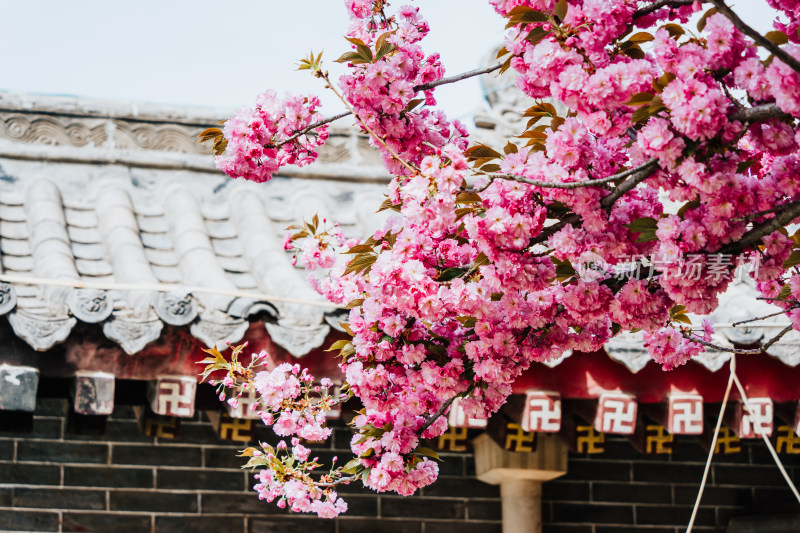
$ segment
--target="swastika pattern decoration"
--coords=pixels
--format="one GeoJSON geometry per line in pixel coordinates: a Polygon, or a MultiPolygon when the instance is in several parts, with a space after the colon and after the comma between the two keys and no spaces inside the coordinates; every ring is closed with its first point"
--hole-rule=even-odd
{"type": "Polygon", "coordinates": [[[522,420],[522,426],[523,430],[528,431],[555,433],[559,432],[561,428],[561,401],[559,393],[540,391],[529,391],[526,396],[522,420]]]}

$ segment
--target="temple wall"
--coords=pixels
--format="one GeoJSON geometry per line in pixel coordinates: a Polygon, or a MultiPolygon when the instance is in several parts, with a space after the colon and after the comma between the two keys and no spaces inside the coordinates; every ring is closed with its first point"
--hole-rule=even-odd
{"type": "MultiPolygon", "coordinates": [[[[0,421],[0,531],[69,531],[203,533],[290,533],[311,531],[329,533],[373,532],[386,533],[489,533],[501,531],[501,506],[499,489],[476,480],[472,452],[442,452],[441,478],[432,486],[409,498],[374,493],[356,485],[342,489],[351,510],[338,520],[320,520],[303,515],[294,515],[256,498],[250,474],[239,469],[241,461],[235,454],[247,444],[222,438],[200,403],[194,418],[181,420],[174,438],[146,436],[143,429],[144,389],[136,382],[120,382],[116,411],[106,421],[73,414],[67,399],[68,381],[55,379],[42,382],[34,414],[3,412],[0,421]]],[[[707,454],[696,438],[686,438],[677,443],[671,455],[639,454],[625,438],[606,435],[603,454],[570,454],[567,475],[543,484],[542,513],[545,533],[675,533],[685,530],[707,454]]],[[[738,441],[722,451],[742,450],[715,457],[695,532],[748,531],[727,529],[731,517],[796,513],[798,508],[761,441],[738,441]]],[[[337,454],[344,461],[349,453],[349,433],[342,421],[334,421],[335,437],[312,453],[326,464],[337,454]]],[[[783,441],[781,457],[794,480],[800,478],[800,445],[783,441]]],[[[252,437],[274,443],[276,439],[267,428],[255,422],[252,437]]],[[[166,436],[172,430],[158,427],[154,430],[166,436]]]]}

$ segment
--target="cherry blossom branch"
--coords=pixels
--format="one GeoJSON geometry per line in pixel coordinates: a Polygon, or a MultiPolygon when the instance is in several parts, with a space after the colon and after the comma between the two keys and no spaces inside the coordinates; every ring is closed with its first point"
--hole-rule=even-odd
{"type": "Polygon", "coordinates": [[[352,107],[346,99],[340,94],[329,80],[328,73],[319,71],[317,75],[326,81],[327,87],[331,89],[340,100],[356,118],[356,119],[367,132],[388,151],[391,155],[414,175],[419,174],[419,169],[415,167],[403,159],[376,133],[355,113],[352,107]]]}
{"type": "Polygon", "coordinates": [[[730,115],[730,119],[748,123],[757,122],[771,118],[784,117],[792,117],[780,109],[776,104],[772,103],[749,108],[740,109],[730,115]]]}
{"type": "Polygon", "coordinates": [[[412,87],[415,92],[425,91],[436,87],[442,85],[456,82],[476,76],[484,74],[490,73],[501,68],[504,63],[502,61],[487,67],[476,69],[452,76],[448,78],[444,78],[412,87]]]}
{"type": "Polygon", "coordinates": [[[736,322],[732,323],[732,327],[743,324],[762,320],[776,316],[782,315],[787,311],[796,308],[800,306],[799,304],[795,304],[783,310],[770,314],[754,318],[736,322]]]}
{"type": "Polygon", "coordinates": [[[755,227],[751,230],[743,235],[741,239],[722,248],[719,253],[731,253],[739,251],[745,247],[756,243],[763,237],[773,232],[786,225],[796,218],[800,216],[800,203],[794,203],[784,211],[780,212],[773,218],[755,227]]]}
{"type": "Polygon", "coordinates": [[[693,4],[695,0],[658,0],[647,6],[638,10],[632,15],[633,21],[651,14],[664,7],[681,7],[693,4]]]}
{"type": "Polygon", "coordinates": [[[760,46],[766,49],[783,62],[795,71],[800,73],[800,62],[779,46],[760,34],[754,29],[748,25],[734,12],[727,5],[724,0],[707,0],[716,7],[719,12],[729,19],[737,29],[755,41],[760,46]]]}
{"type": "Polygon", "coordinates": [[[654,158],[642,164],[627,171],[620,173],[620,177],[631,177],[614,189],[612,193],[603,198],[600,203],[603,208],[608,209],[623,195],[634,188],[640,183],[652,175],[658,167],[658,161],[654,158]]]}
{"type": "Polygon", "coordinates": [[[800,204],[800,200],[785,204],[779,205],[772,208],[741,217],[733,219],[735,221],[740,221],[751,220],[770,214],[781,211],[791,206],[800,204]]]}
{"type": "Polygon", "coordinates": [[[418,431],[420,435],[426,431],[439,417],[443,415],[445,410],[457,399],[459,395],[457,395],[444,402],[440,408],[434,414],[426,419],[421,427],[418,431]]]}
{"type": "Polygon", "coordinates": [[[787,333],[793,329],[792,324],[784,328],[781,332],[759,348],[746,350],[734,348],[729,348],[717,345],[697,338],[689,334],[684,332],[683,336],[689,340],[714,349],[735,354],[748,355],[757,355],[766,353],[769,348],[779,340],[787,333]]]}
{"type": "MultiPolygon", "coordinates": [[[[429,90],[438,86],[453,83],[476,76],[492,72],[502,67],[503,61],[487,67],[468,71],[457,75],[418,85],[413,87],[413,91],[417,92],[429,90]]],[[[353,114],[354,113],[350,110],[331,116],[316,122],[297,132],[290,137],[278,143],[267,145],[266,148],[277,148],[286,144],[292,142],[301,136],[317,128],[353,114]]]]}
{"type": "Polygon", "coordinates": [[[278,143],[265,145],[265,148],[277,148],[293,141],[312,130],[350,115],[352,114],[349,110],[326,118],[314,123],[303,129],[286,139],[278,143]]]}

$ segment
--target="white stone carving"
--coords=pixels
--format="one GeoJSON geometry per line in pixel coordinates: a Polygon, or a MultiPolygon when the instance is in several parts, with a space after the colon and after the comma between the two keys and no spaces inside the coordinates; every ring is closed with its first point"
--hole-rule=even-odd
{"type": "Polygon", "coordinates": [[[118,343],[126,353],[132,355],[144,349],[147,345],[160,337],[163,324],[152,312],[143,316],[114,314],[111,319],[103,323],[103,333],[110,339],[118,343]]]}
{"type": "Polygon", "coordinates": [[[17,297],[16,292],[11,284],[3,282],[0,282],[0,315],[5,315],[14,309],[17,304],[17,297]]]}
{"type": "Polygon", "coordinates": [[[330,331],[330,327],[326,324],[315,326],[284,326],[268,322],[265,322],[265,326],[273,341],[284,348],[291,354],[296,357],[302,357],[312,350],[321,346],[330,331]]]}
{"type": "Polygon", "coordinates": [[[231,318],[219,312],[207,314],[201,314],[198,320],[191,324],[190,331],[193,336],[201,341],[207,346],[211,347],[215,346],[224,347],[227,341],[233,344],[241,340],[249,327],[249,323],[244,320],[231,318]]]}
{"type": "Polygon", "coordinates": [[[190,293],[174,291],[170,292],[160,293],[154,304],[154,309],[157,315],[166,323],[175,326],[183,326],[192,322],[198,315],[199,311],[197,303],[190,293]]]}
{"type": "Polygon", "coordinates": [[[16,334],[36,350],[45,351],[66,339],[76,323],[75,318],[65,316],[35,315],[18,309],[8,314],[8,320],[16,334]]]}
{"type": "Polygon", "coordinates": [[[109,317],[113,310],[113,301],[107,292],[95,289],[74,289],[67,295],[67,304],[73,315],[82,321],[88,323],[96,323],[101,322],[109,317]]]}

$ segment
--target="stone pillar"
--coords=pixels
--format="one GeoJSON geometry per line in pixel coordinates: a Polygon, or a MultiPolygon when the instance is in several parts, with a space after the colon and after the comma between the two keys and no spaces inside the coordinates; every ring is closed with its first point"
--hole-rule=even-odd
{"type": "Polygon", "coordinates": [[[542,483],[565,474],[567,470],[568,450],[556,435],[538,435],[539,441],[535,452],[527,453],[510,452],[503,449],[486,433],[474,440],[476,471],[478,479],[490,484],[501,486],[503,533],[542,533],[541,501],[542,483]]]}

